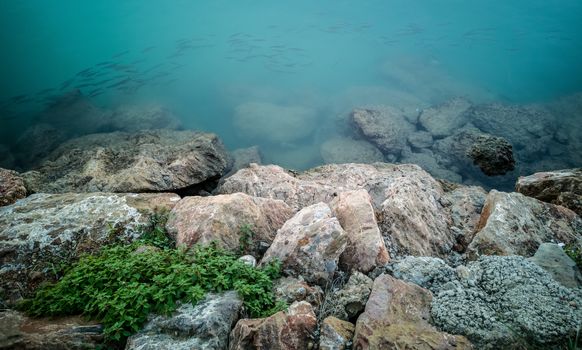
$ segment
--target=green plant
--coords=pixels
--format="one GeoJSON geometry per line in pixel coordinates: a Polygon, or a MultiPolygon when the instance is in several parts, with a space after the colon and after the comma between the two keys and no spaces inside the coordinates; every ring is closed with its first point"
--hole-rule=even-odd
{"type": "Polygon", "coordinates": [[[175,247],[175,242],[170,238],[165,229],[165,226],[169,217],[169,211],[165,209],[154,211],[154,213],[149,217],[148,223],[140,227],[138,230],[141,234],[140,239],[143,243],[152,245],[159,248],[166,249],[175,247]]]}
{"type": "Polygon", "coordinates": [[[564,251],[576,264],[579,269],[582,269],[582,248],[580,243],[578,242],[573,242],[575,243],[571,243],[564,246],[564,251]]]}
{"type": "MultiPolygon", "coordinates": [[[[195,246],[188,250],[184,248],[174,249],[162,249],[147,245],[142,240],[128,245],[117,245],[106,247],[98,254],[82,256],[77,263],[70,268],[61,280],[56,283],[42,286],[36,293],[34,297],[21,303],[20,308],[33,316],[53,316],[75,314],[81,314],[104,323],[105,338],[109,341],[118,342],[140,329],[150,312],[165,314],[170,313],[176,309],[179,302],[188,302],[195,303],[201,300],[208,291],[220,292],[228,290],[236,290],[242,298],[245,312],[254,317],[264,317],[281,309],[286,306],[275,301],[272,289],[272,280],[279,276],[280,264],[275,262],[260,269],[252,267],[238,260],[236,256],[219,248],[214,244],[205,247],[195,246]]],[[[157,238],[158,233],[152,235],[157,238]]]]}
{"type": "Polygon", "coordinates": [[[240,234],[239,241],[239,253],[242,255],[246,253],[249,253],[249,249],[252,243],[252,241],[255,235],[256,235],[254,231],[252,226],[249,224],[245,224],[240,226],[239,230],[240,234]]]}

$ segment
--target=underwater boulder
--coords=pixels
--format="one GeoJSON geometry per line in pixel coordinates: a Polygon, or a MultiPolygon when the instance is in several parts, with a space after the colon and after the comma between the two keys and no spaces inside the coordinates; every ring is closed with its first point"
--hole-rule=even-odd
{"type": "Polygon", "coordinates": [[[466,113],[472,105],[471,102],[464,98],[457,97],[449,100],[442,104],[428,108],[422,111],[419,120],[420,124],[435,138],[442,138],[451,135],[457,130],[465,125],[468,121],[466,113]]]}
{"type": "Polygon", "coordinates": [[[53,151],[39,167],[34,170],[23,174],[28,190],[32,192],[58,193],[69,192],[131,192],[192,191],[196,193],[197,187],[203,187],[207,181],[217,181],[229,167],[229,157],[220,139],[214,134],[190,131],[175,131],[162,129],[132,133],[117,132],[87,135],[66,142],[53,151]]]}
{"type": "Polygon", "coordinates": [[[320,150],[324,163],[328,164],[331,163],[366,163],[383,162],[384,158],[381,152],[372,144],[364,140],[357,140],[347,137],[334,137],[324,142],[321,146],[320,150]]]}
{"type": "Polygon", "coordinates": [[[488,176],[502,175],[510,171],[514,170],[515,161],[513,157],[512,145],[503,138],[482,134],[484,135],[478,135],[468,150],[467,155],[473,160],[473,164],[479,166],[483,173],[488,176]]]}

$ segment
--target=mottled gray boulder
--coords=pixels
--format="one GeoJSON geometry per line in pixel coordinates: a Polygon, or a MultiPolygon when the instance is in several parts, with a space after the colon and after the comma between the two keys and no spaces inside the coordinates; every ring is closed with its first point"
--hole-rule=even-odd
{"type": "Polygon", "coordinates": [[[332,316],[345,321],[354,321],[364,309],[373,285],[373,280],[361,273],[356,271],[350,277],[347,283],[339,289],[334,289],[333,284],[328,285],[327,292],[319,314],[320,319],[332,316]]]}
{"type": "Polygon", "coordinates": [[[520,255],[528,257],[534,255],[540,244],[549,242],[560,243],[567,243],[574,242],[582,236],[582,219],[569,209],[537,200],[518,193],[506,193],[492,190],[488,195],[484,205],[476,233],[468,248],[467,252],[470,259],[475,259],[482,255],[520,255]]]}
{"type": "Polygon", "coordinates": [[[52,350],[75,350],[94,349],[103,343],[103,327],[95,322],[91,322],[84,320],[78,316],[53,318],[30,318],[19,312],[12,310],[2,310],[0,313],[0,349],[52,350]]]}
{"type": "Polygon", "coordinates": [[[444,262],[442,259],[430,257],[417,257],[409,256],[390,264],[389,269],[394,277],[409,282],[416,284],[433,292],[448,288],[448,284],[457,279],[455,270],[444,262]]]}
{"type": "Polygon", "coordinates": [[[304,208],[287,221],[277,232],[274,240],[261,261],[263,265],[275,259],[281,261],[283,271],[287,274],[297,276],[303,276],[306,282],[324,286],[334,274],[338,266],[339,258],[346,246],[347,240],[346,234],[339,222],[332,214],[331,209],[324,203],[319,203],[304,208]]]}
{"type": "Polygon", "coordinates": [[[407,138],[409,134],[415,131],[415,126],[406,119],[402,110],[386,106],[377,107],[362,109],[356,109],[351,113],[352,120],[358,132],[375,145],[386,155],[390,155],[396,159],[400,157],[401,151],[407,147],[407,138]]]}
{"type": "Polygon", "coordinates": [[[528,346],[528,342],[534,341],[539,348],[548,348],[553,343],[563,344],[564,340],[574,337],[582,319],[582,296],[579,290],[571,290],[554,281],[550,275],[540,267],[524,258],[515,256],[506,257],[494,256],[486,256],[469,265],[467,274],[461,281],[458,288],[452,288],[434,293],[431,311],[432,318],[437,326],[447,332],[465,335],[480,349],[520,349],[528,346]]]}
{"type": "Polygon", "coordinates": [[[321,146],[320,152],[325,164],[326,163],[366,163],[383,162],[384,158],[381,152],[375,146],[368,142],[363,140],[356,140],[346,137],[335,137],[324,142],[321,146]]]}
{"type": "Polygon", "coordinates": [[[239,319],[239,313],[243,304],[236,292],[232,291],[221,294],[209,294],[201,301],[194,306],[190,303],[181,305],[171,316],[155,316],[149,320],[140,332],[128,339],[125,350],[150,350],[165,349],[188,350],[194,349],[205,350],[224,350],[228,349],[229,334],[231,329],[239,319]]]}
{"type": "Polygon", "coordinates": [[[442,138],[450,135],[465,125],[468,121],[466,113],[472,105],[471,102],[463,98],[456,97],[440,105],[425,109],[420,116],[419,121],[422,126],[436,138],[442,138]]]}
{"type": "Polygon", "coordinates": [[[26,193],[27,194],[23,179],[20,176],[16,171],[0,168],[0,207],[3,206],[12,204],[19,199],[26,197],[26,193]]]}
{"type": "Polygon", "coordinates": [[[330,316],[324,319],[321,325],[319,349],[322,350],[345,350],[351,345],[352,339],[354,333],[355,327],[352,323],[330,316]]]}
{"type": "Polygon", "coordinates": [[[576,168],[574,169],[567,169],[536,173],[528,176],[519,177],[515,186],[515,190],[527,196],[535,198],[545,202],[551,203],[564,206],[572,210],[582,217],[582,168],[576,168]]]}
{"type": "Polygon", "coordinates": [[[455,237],[455,242],[454,250],[458,252],[464,252],[473,239],[480,219],[482,210],[488,193],[480,187],[476,186],[455,186],[455,188],[446,191],[444,195],[439,201],[444,207],[450,216],[451,220],[451,224],[450,228],[455,237]]]}
{"type": "Polygon", "coordinates": [[[319,307],[323,299],[323,291],[318,285],[312,286],[308,285],[305,281],[292,277],[283,277],[274,281],[274,292],[277,300],[283,301],[289,305],[295,302],[305,301],[312,305],[315,308],[319,307]]]}
{"type": "Polygon", "coordinates": [[[243,193],[234,193],[234,194],[210,196],[205,197],[193,196],[184,197],[171,211],[166,226],[168,233],[175,238],[177,245],[184,245],[189,247],[195,244],[207,245],[214,241],[221,247],[230,251],[247,253],[259,256],[261,245],[270,245],[275,237],[276,231],[282,227],[285,222],[293,216],[294,212],[284,201],[250,196],[243,193]]]}
{"type": "Polygon", "coordinates": [[[148,222],[149,215],[156,210],[170,210],[180,198],[174,194],[124,194],[96,193],[78,194],[34,194],[11,205],[0,208],[0,287],[7,302],[11,303],[31,293],[37,285],[51,277],[53,265],[64,263],[78,257],[81,253],[98,251],[102,246],[115,241],[128,242],[139,237],[142,225],[148,222]]]}
{"type": "Polygon", "coordinates": [[[582,286],[582,275],[575,263],[564,251],[560,245],[549,243],[542,243],[533,257],[529,258],[529,260],[546,270],[557,282],[569,288],[577,288],[582,286]]]}
{"type": "Polygon", "coordinates": [[[416,148],[427,148],[431,147],[434,141],[432,136],[431,133],[424,131],[415,131],[408,135],[408,136],[407,140],[411,147],[416,148]]]}
{"type": "Polygon", "coordinates": [[[228,156],[221,141],[213,134],[188,131],[155,130],[132,133],[119,132],[89,135],[68,141],[53,152],[36,170],[23,174],[28,190],[32,192],[58,193],[67,192],[135,192],[172,191],[186,189],[199,185],[210,179],[218,179],[228,167],[228,156]]]}
{"type": "Polygon", "coordinates": [[[396,349],[427,350],[472,349],[471,343],[462,336],[448,334],[438,330],[428,322],[430,318],[430,309],[432,298],[431,292],[414,284],[405,282],[388,275],[382,274],[374,280],[373,288],[364,311],[357,320],[353,343],[355,349],[396,349]]]}
{"type": "Polygon", "coordinates": [[[502,138],[489,135],[479,135],[468,150],[468,156],[473,160],[473,164],[478,166],[486,176],[502,175],[510,171],[514,170],[515,161],[513,157],[513,153],[511,144],[502,138]]]}
{"type": "Polygon", "coordinates": [[[117,131],[134,132],[144,130],[148,130],[167,129],[176,130],[181,128],[181,121],[169,110],[159,105],[146,105],[144,106],[122,106],[114,110],[111,116],[111,120],[109,124],[110,130],[117,131]]]}

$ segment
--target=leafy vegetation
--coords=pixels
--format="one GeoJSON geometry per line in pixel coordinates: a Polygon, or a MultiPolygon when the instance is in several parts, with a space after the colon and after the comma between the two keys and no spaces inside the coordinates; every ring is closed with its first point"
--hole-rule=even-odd
{"type": "Polygon", "coordinates": [[[564,251],[576,264],[579,269],[582,269],[582,248],[579,242],[575,242],[575,243],[568,244],[564,247],[564,251]]]}
{"type": "Polygon", "coordinates": [[[264,317],[282,309],[286,306],[276,302],[272,290],[272,281],[279,276],[280,263],[276,262],[260,269],[252,267],[238,260],[235,255],[219,248],[214,244],[205,247],[195,246],[189,249],[181,248],[171,248],[171,243],[164,230],[164,216],[152,216],[148,230],[142,234],[142,240],[129,244],[117,244],[103,248],[98,254],[82,256],[56,284],[45,285],[38,290],[33,298],[22,303],[20,307],[32,316],[53,316],[73,314],[81,314],[100,321],[104,326],[105,338],[109,341],[118,342],[140,329],[150,313],[168,314],[176,309],[180,301],[196,303],[202,299],[206,292],[220,292],[228,290],[236,290],[242,298],[245,312],[252,317],[264,317]]]}
{"type": "Polygon", "coordinates": [[[254,239],[255,233],[251,225],[247,224],[243,224],[245,225],[240,226],[239,230],[240,234],[239,243],[239,252],[241,255],[249,253],[249,249],[252,248],[251,245],[253,237],[254,239]]]}

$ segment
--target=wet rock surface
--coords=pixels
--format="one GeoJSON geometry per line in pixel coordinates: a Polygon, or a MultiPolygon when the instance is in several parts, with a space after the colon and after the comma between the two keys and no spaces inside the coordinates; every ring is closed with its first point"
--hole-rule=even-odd
{"type": "Polygon", "coordinates": [[[6,303],[12,303],[33,292],[34,288],[44,281],[51,278],[52,264],[59,264],[71,261],[82,253],[98,251],[103,245],[117,241],[128,242],[140,237],[140,227],[148,221],[148,216],[156,210],[170,210],[180,198],[174,194],[125,194],[97,193],[71,194],[34,194],[11,205],[0,207],[0,283],[6,303]]]}
{"type": "Polygon", "coordinates": [[[254,197],[241,193],[203,197],[192,196],[183,198],[172,210],[166,225],[168,233],[174,237],[178,245],[192,246],[194,244],[206,245],[213,241],[217,242],[221,247],[234,252],[241,251],[255,255],[261,254],[260,249],[261,244],[268,246],[272,244],[276,232],[289,219],[293,216],[294,212],[289,206],[282,201],[264,198],[254,197]]]}
{"type": "Polygon", "coordinates": [[[32,192],[58,193],[63,192],[144,192],[181,190],[200,185],[208,180],[219,178],[228,167],[229,159],[222,143],[216,135],[189,131],[156,130],[133,133],[120,132],[88,135],[69,141],[58,148],[35,170],[23,174],[28,190],[32,192]]]}
{"type": "Polygon", "coordinates": [[[27,192],[23,180],[20,176],[16,171],[4,169],[0,168],[0,207],[3,206],[12,204],[18,200],[26,197],[27,192]]]}
{"type": "Polygon", "coordinates": [[[170,316],[154,316],[150,319],[139,333],[130,337],[125,348],[127,350],[182,349],[227,350],[230,331],[238,320],[242,302],[235,291],[222,294],[208,294],[205,299],[195,305],[185,304],[181,306],[170,316]]]}

